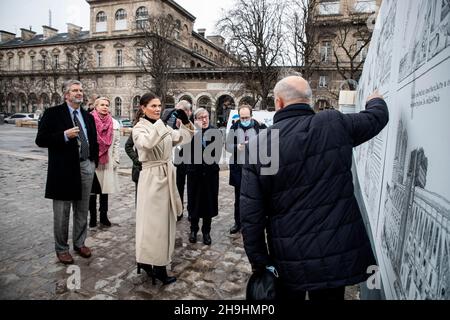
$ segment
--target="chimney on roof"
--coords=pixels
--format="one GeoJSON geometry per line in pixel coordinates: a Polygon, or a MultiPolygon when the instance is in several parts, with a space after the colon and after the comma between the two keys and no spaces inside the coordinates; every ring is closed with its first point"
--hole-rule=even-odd
{"type": "Polygon", "coordinates": [[[48,26],[43,25],[43,32],[44,40],[45,40],[52,37],[56,36],[58,32],[58,30],[48,26]]]}
{"type": "Polygon", "coordinates": [[[36,32],[23,28],[21,28],[21,38],[23,41],[27,41],[31,39],[35,36],[36,32]]]}
{"type": "Polygon", "coordinates": [[[205,37],[206,31],[206,29],[204,28],[200,28],[202,29],[198,29],[198,34],[203,37],[205,37]]]}
{"type": "Polygon", "coordinates": [[[8,41],[13,40],[15,39],[15,35],[16,34],[12,33],[2,30],[0,30],[0,42],[4,42],[8,41]]]}
{"type": "Polygon", "coordinates": [[[217,46],[223,49],[225,48],[225,41],[224,37],[220,36],[221,35],[218,35],[214,36],[208,36],[207,39],[217,46]]]}
{"type": "Polygon", "coordinates": [[[69,37],[74,38],[79,36],[81,32],[82,28],[82,27],[76,25],[71,23],[67,23],[67,32],[69,36],[69,37]]]}

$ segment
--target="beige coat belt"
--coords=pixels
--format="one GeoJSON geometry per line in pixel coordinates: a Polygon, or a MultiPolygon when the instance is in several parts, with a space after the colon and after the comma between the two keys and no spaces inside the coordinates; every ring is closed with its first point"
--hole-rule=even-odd
{"type": "Polygon", "coordinates": [[[176,185],[176,176],[173,170],[174,168],[173,163],[172,165],[172,160],[168,160],[150,161],[142,163],[142,170],[149,169],[159,167],[163,167],[166,176],[168,181],[170,202],[172,211],[176,219],[178,215],[182,213],[182,206],[180,197],[179,197],[176,185]]]}

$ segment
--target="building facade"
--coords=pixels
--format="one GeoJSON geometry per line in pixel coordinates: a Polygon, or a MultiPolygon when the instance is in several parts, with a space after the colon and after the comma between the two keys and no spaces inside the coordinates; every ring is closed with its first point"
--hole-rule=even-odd
{"type": "Polygon", "coordinates": [[[307,64],[311,69],[310,81],[315,97],[315,107],[317,111],[332,108],[338,108],[339,90],[354,90],[362,73],[364,63],[368,50],[376,16],[383,0],[317,0],[312,17],[312,36],[315,48],[311,57],[307,64]]]}
{"type": "MultiPolygon", "coordinates": [[[[7,31],[0,31],[0,112],[39,112],[62,101],[61,84],[69,78],[80,79],[83,83],[87,99],[99,95],[111,98],[112,114],[117,117],[132,118],[139,105],[140,96],[151,87],[152,79],[141,67],[144,37],[141,28],[151,16],[164,15],[175,21],[176,27],[171,38],[180,53],[173,59],[171,73],[174,80],[165,104],[170,106],[182,99],[189,99],[195,108],[204,107],[210,111],[213,123],[223,124],[230,109],[245,103],[256,104],[255,97],[244,90],[239,82],[241,71],[231,67],[233,57],[227,52],[224,38],[219,35],[207,37],[204,29],[194,30],[195,17],[172,0],[86,0],[90,6],[90,31],[84,31],[76,25],[68,24],[66,32],[62,33],[49,26],[43,26],[42,34],[22,28],[20,37],[7,31]]],[[[344,70],[352,62],[338,45],[339,31],[350,29],[345,45],[350,47],[358,45],[359,36],[368,35],[359,29],[367,30],[366,23],[382,0],[318,0],[314,22],[317,30],[316,56],[312,74],[307,77],[313,88],[315,109],[321,110],[337,106],[337,97],[344,78],[337,70],[337,66],[344,70]]],[[[363,62],[368,46],[355,58],[363,62]]],[[[358,77],[363,67],[359,62],[356,74],[358,77]]]]}

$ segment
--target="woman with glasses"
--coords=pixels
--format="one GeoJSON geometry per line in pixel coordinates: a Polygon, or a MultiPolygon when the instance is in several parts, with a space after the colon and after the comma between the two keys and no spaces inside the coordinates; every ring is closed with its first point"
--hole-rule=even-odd
{"type": "MultiPolygon", "coordinates": [[[[201,217],[203,221],[202,226],[203,244],[210,245],[212,241],[210,235],[212,218],[218,215],[219,169],[218,163],[220,159],[216,160],[211,164],[207,164],[204,159],[205,153],[205,149],[212,143],[216,142],[214,137],[219,135],[214,133],[209,139],[208,136],[212,133],[208,130],[217,130],[216,133],[220,133],[218,129],[210,125],[209,114],[207,110],[203,108],[198,108],[194,114],[194,121],[197,129],[194,137],[191,143],[191,161],[187,168],[188,210],[191,224],[190,231],[189,240],[192,244],[197,242],[197,234],[199,230],[199,222],[201,217]],[[201,152],[202,156],[195,156],[195,152],[201,152]]],[[[212,152],[211,156],[216,159],[216,154],[212,152]]]]}

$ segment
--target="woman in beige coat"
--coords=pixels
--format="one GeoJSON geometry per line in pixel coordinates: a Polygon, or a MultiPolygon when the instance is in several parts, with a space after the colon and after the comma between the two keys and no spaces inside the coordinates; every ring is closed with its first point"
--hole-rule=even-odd
{"type": "Polygon", "coordinates": [[[99,208],[101,225],[107,227],[111,226],[107,213],[108,211],[108,195],[119,191],[118,175],[117,171],[120,161],[120,126],[118,122],[110,116],[110,102],[108,98],[100,97],[94,101],[94,110],[91,114],[93,115],[96,125],[97,135],[97,139],[99,146],[99,164],[95,171],[95,175],[92,188],[89,206],[90,216],[90,220],[89,227],[97,227],[97,195],[100,195],[100,204],[99,208]]]}
{"type": "Polygon", "coordinates": [[[142,164],[142,171],[140,172],[137,196],[136,227],[136,257],[139,274],[141,269],[145,270],[155,285],[155,278],[161,280],[165,285],[176,281],[176,277],[168,277],[166,267],[170,263],[174,249],[177,217],[182,214],[182,205],[176,184],[176,170],[172,162],[172,149],[176,145],[189,143],[194,133],[194,128],[185,114],[181,112],[177,121],[179,130],[174,130],[164,124],[160,118],[161,112],[161,100],[151,93],[147,93],[140,99],[140,106],[144,113],[144,117],[134,126],[132,133],[134,144],[138,152],[139,160],[142,164]]]}

